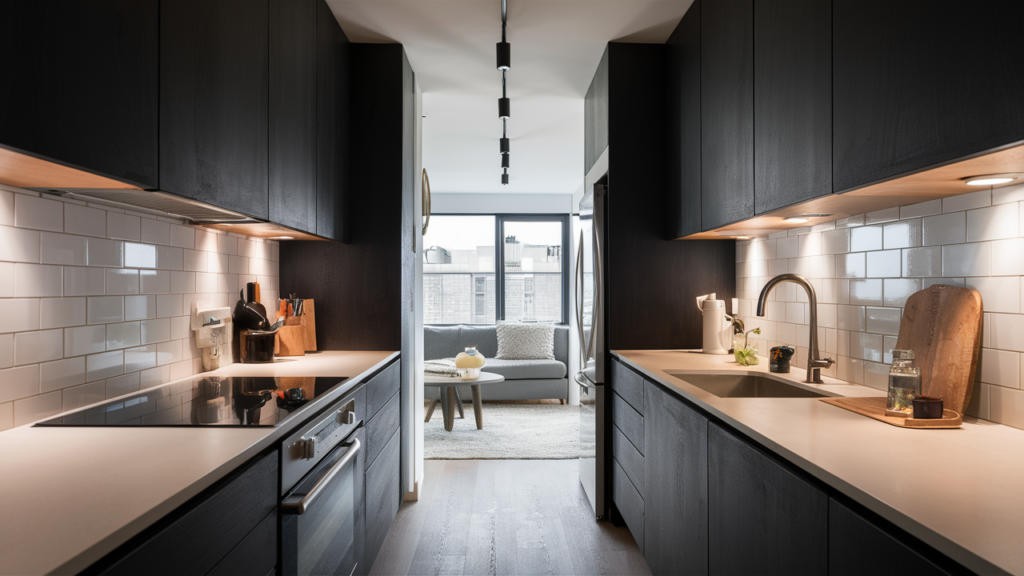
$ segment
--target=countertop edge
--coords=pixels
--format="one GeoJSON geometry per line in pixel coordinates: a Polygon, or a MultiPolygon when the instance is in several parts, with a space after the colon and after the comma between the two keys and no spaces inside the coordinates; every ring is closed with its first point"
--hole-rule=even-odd
{"type": "Polygon", "coordinates": [[[677,395],[733,427],[764,448],[881,516],[940,552],[979,574],[1012,574],[1012,572],[1000,567],[909,516],[893,506],[876,498],[843,479],[821,468],[811,461],[796,454],[749,427],[741,421],[698,398],[633,361],[626,356],[613,350],[612,355],[633,369],[677,395]]]}
{"type": "Polygon", "coordinates": [[[298,427],[312,418],[327,404],[346,394],[399,356],[401,352],[395,351],[363,372],[350,378],[345,386],[325,396],[317,398],[310,403],[301,418],[290,419],[284,426],[267,429],[269,433],[220,466],[130,522],[117,531],[71,558],[52,571],[51,574],[77,574],[86,569],[196,496],[232,472],[268,447],[290,434],[298,427]]]}

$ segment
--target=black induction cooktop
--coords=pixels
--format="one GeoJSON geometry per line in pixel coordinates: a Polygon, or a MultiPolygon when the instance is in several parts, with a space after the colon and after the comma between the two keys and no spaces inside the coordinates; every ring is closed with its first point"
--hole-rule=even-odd
{"type": "Polygon", "coordinates": [[[36,426],[170,426],[271,427],[280,423],[315,398],[320,397],[342,384],[348,377],[241,377],[197,376],[182,382],[150,389],[100,405],[74,412],[36,424],[36,426]]]}

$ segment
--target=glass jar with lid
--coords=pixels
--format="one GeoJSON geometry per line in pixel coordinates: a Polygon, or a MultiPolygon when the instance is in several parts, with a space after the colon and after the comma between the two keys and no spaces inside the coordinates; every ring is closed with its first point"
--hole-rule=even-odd
{"type": "Polygon", "coordinates": [[[914,352],[910,350],[893,350],[893,362],[889,374],[888,395],[886,409],[886,416],[907,417],[913,416],[913,399],[922,394],[921,377],[920,368],[914,366],[914,352]]]}

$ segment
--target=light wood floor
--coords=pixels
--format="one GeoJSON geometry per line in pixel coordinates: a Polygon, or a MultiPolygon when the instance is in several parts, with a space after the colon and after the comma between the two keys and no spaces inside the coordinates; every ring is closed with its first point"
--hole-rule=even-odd
{"type": "Polygon", "coordinates": [[[626,527],[616,528],[609,522],[597,522],[579,482],[576,460],[521,460],[447,461],[427,460],[420,501],[403,503],[371,571],[371,575],[494,575],[581,574],[650,575],[649,569],[626,527]]]}

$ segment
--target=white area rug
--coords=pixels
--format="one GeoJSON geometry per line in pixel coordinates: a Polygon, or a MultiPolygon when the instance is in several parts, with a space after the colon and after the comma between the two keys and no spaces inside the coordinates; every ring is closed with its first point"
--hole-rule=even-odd
{"type": "Polygon", "coordinates": [[[484,430],[477,430],[471,402],[464,405],[465,419],[456,418],[451,432],[445,431],[440,406],[435,409],[430,422],[424,423],[425,458],[443,460],[494,459],[575,459],[579,457],[579,407],[553,404],[497,404],[484,402],[483,407],[484,430]]]}

